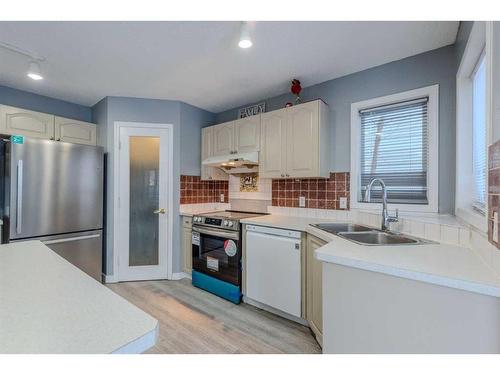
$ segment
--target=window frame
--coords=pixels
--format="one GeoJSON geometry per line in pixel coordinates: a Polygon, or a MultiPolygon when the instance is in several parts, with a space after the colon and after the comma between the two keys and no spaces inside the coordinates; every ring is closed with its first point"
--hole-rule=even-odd
{"type": "MultiPolygon", "coordinates": [[[[472,132],[472,139],[474,139],[474,79],[479,69],[481,64],[484,63],[485,75],[485,90],[486,92],[486,57],[485,48],[484,48],[477,60],[474,67],[470,77],[472,93],[471,98],[472,99],[471,108],[472,122],[471,120],[472,132]]],[[[484,207],[478,207],[477,202],[473,199],[471,204],[473,209],[479,212],[478,213],[482,215],[486,215],[487,205],[487,171],[486,171],[485,178],[485,196],[484,207]]],[[[488,136],[487,135],[487,123],[486,119],[487,107],[486,97],[487,93],[485,92],[485,101],[484,106],[485,114],[485,125],[484,123],[485,131],[484,136],[486,145],[484,150],[486,170],[488,164],[487,159],[488,150],[487,143],[488,136]]],[[[474,198],[476,190],[474,185],[475,181],[474,152],[474,141],[472,141],[472,154],[471,152],[473,166],[472,167],[473,188],[472,193],[474,198]]]]}
{"type": "MultiPolygon", "coordinates": [[[[486,79],[486,157],[491,138],[490,107],[490,97],[491,81],[489,54],[489,48],[486,42],[486,23],[475,21],[462,56],[456,77],[456,149],[461,151],[456,153],[455,210],[455,215],[466,223],[471,225],[483,233],[487,232],[487,224],[488,200],[486,195],[486,211],[483,215],[473,207],[473,192],[474,186],[473,165],[472,126],[473,96],[473,84],[472,77],[475,69],[483,53],[485,59],[486,79]]],[[[488,186],[488,173],[486,173],[486,186],[488,186]]]]}
{"type": "Polygon", "coordinates": [[[360,178],[361,148],[359,147],[361,139],[361,118],[359,111],[373,107],[384,106],[428,96],[428,161],[427,172],[428,204],[424,205],[420,204],[404,204],[390,203],[391,209],[397,209],[403,212],[421,212],[438,213],[438,196],[439,140],[439,85],[437,84],[416,89],[357,102],[351,104],[351,165],[350,182],[351,190],[350,201],[351,207],[357,209],[380,210],[380,203],[376,203],[358,202],[358,196],[360,193],[360,178]]]}

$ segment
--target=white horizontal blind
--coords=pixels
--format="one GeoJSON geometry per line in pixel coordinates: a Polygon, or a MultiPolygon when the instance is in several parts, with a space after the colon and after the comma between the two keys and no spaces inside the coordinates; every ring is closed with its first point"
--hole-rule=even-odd
{"type": "Polygon", "coordinates": [[[486,201],[486,110],[486,82],[485,61],[484,56],[478,62],[471,78],[473,84],[472,123],[473,163],[473,207],[482,213],[485,213],[486,201]]]}
{"type": "MultiPolygon", "coordinates": [[[[428,155],[428,97],[412,100],[360,111],[361,123],[361,163],[360,170],[361,196],[357,198],[362,201],[368,183],[374,178],[383,179],[387,188],[388,202],[410,204],[428,204],[427,177],[428,155]]],[[[373,187],[371,197],[373,202],[381,201],[381,189],[378,184],[373,187]]]]}

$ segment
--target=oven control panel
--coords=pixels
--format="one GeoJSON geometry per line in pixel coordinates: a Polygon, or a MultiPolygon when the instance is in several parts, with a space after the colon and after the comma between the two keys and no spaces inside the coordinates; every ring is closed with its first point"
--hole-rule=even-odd
{"type": "Polygon", "coordinates": [[[222,222],[222,219],[210,218],[206,217],[208,218],[204,218],[204,223],[208,225],[219,226],[221,226],[222,222]]]}
{"type": "Polygon", "coordinates": [[[238,222],[234,220],[232,220],[221,218],[202,217],[198,216],[194,216],[193,219],[193,223],[196,224],[205,225],[222,228],[234,230],[238,230],[239,228],[238,222]]]}

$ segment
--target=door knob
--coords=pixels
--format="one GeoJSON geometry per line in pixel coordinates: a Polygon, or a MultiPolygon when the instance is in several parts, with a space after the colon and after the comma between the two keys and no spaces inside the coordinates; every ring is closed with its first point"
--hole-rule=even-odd
{"type": "Polygon", "coordinates": [[[152,212],[155,214],[165,214],[166,212],[167,211],[163,208],[155,210],[152,212]]]}

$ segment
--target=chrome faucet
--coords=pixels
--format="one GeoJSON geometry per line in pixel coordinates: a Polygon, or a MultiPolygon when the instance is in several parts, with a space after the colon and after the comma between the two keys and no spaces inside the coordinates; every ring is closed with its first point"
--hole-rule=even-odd
{"type": "Polygon", "coordinates": [[[373,178],[370,182],[366,187],[365,196],[365,202],[370,202],[371,198],[371,190],[374,183],[377,182],[381,185],[382,189],[382,220],[381,229],[385,231],[388,229],[388,224],[392,222],[398,222],[398,211],[396,208],[396,216],[389,216],[387,208],[387,193],[386,186],[383,180],[378,178],[373,178]]]}

